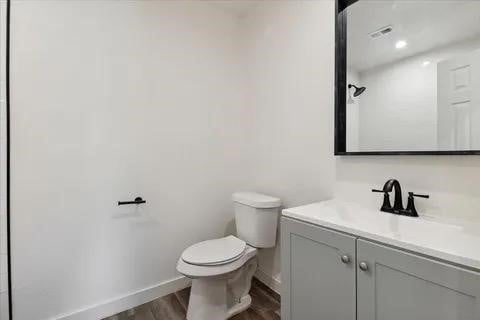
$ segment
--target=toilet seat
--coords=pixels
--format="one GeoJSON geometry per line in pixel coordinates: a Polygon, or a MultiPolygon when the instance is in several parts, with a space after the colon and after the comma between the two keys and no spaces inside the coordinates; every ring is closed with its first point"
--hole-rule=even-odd
{"type": "Polygon", "coordinates": [[[215,277],[219,276],[226,275],[242,267],[248,261],[253,258],[257,255],[257,249],[247,245],[245,251],[241,254],[239,258],[230,262],[219,265],[196,265],[185,262],[182,258],[179,258],[177,265],[177,270],[182,274],[188,277],[193,279],[207,277],[215,277]]]}
{"type": "Polygon", "coordinates": [[[181,259],[186,263],[199,266],[216,266],[230,263],[238,259],[244,255],[247,245],[244,241],[233,236],[226,236],[228,237],[217,239],[204,241],[193,245],[187,248],[182,254],[181,259]]]}

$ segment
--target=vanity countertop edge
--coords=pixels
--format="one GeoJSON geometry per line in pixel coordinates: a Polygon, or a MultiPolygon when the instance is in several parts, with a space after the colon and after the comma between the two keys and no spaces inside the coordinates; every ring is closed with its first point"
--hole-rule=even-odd
{"type": "Polygon", "coordinates": [[[282,216],[345,233],[427,256],[479,271],[480,271],[480,225],[464,224],[457,223],[453,224],[422,218],[415,218],[395,215],[367,208],[357,204],[335,199],[290,208],[282,210],[282,216]]]}

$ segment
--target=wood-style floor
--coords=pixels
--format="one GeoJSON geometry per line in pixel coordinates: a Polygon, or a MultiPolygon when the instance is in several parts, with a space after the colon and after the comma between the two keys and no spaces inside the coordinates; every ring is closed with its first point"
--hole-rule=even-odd
{"type": "MultiPolygon", "coordinates": [[[[190,287],[180,291],[155,300],[137,307],[107,318],[103,320],[185,320],[189,297],[190,287]]],[[[250,294],[252,298],[252,303],[249,309],[231,318],[231,320],[280,320],[280,298],[278,294],[274,292],[259,281],[253,278],[250,294]]]]}

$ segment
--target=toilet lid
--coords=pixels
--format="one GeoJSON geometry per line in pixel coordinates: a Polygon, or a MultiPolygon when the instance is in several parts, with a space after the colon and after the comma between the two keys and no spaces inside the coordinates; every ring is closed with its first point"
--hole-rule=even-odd
{"type": "Polygon", "coordinates": [[[200,242],[191,246],[184,251],[182,255],[182,260],[190,264],[199,265],[212,265],[225,264],[236,260],[242,256],[246,248],[246,242],[233,236],[228,236],[228,237],[200,242]]]}

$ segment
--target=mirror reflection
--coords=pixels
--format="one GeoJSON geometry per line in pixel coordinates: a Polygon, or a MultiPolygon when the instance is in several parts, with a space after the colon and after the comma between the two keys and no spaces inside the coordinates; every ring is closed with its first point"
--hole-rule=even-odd
{"type": "Polygon", "coordinates": [[[347,8],[347,151],[451,151],[480,150],[480,73],[480,1],[430,1],[360,0],[347,8]]]}

